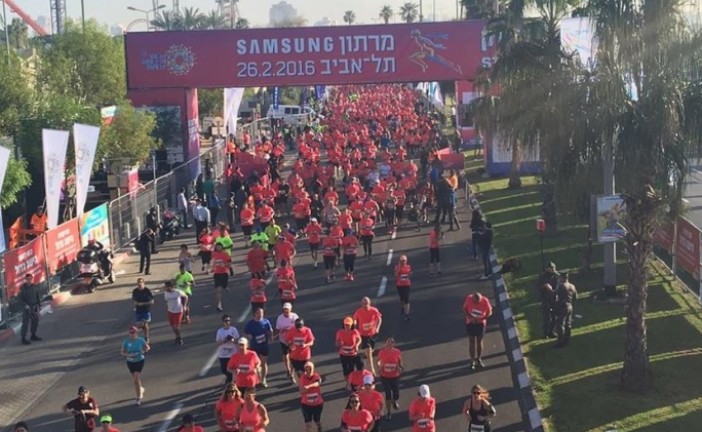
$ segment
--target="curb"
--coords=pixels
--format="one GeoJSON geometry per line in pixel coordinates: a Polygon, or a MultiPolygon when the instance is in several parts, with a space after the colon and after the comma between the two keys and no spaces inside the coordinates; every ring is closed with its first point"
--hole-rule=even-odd
{"type": "MultiPolygon", "coordinates": [[[[514,374],[518,380],[522,411],[528,415],[530,432],[544,432],[542,418],[535,399],[527,365],[522,352],[521,345],[512,310],[508,292],[494,248],[492,247],[490,253],[490,263],[492,267],[492,281],[498,307],[502,312],[502,316],[507,333],[506,349],[511,360],[514,374]]],[[[469,203],[471,209],[480,209],[480,205],[475,196],[471,195],[469,203]]]]}
{"type": "MultiPolygon", "coordinates": [[[[53,312],[54,309],[65,303],[72,298],[72,289],[67,289],[64,291],[57,291],[51,295],[51,301],[44,305],[40,310],[40,317],[53,312]]],[[[21,319],[20,322],[14,324],[6,329],[0,330],[0,345],[3,345],[10,341],[14,336],[20,334],[21,324],[21,319]]],[[[113,264],[115,268],[126,261],[131,253],[131,249],[115,253],[113,264]]],[[[67,287],[71,285],[72,281],[67,284],[67,287]]]]}

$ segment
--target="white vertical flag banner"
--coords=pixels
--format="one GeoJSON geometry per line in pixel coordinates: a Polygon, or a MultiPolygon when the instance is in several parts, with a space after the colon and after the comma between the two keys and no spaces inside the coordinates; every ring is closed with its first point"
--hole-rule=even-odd
{"type": "Polygon", "coordinates": [[[46,209],[48,228],[51,229],[58,225],[61,193],[61,188],[65,175],[65,163],[69,137],[69,132],[47,129],[43,129],[42,134],[42,140],[46,203],[46,209]]]}
{"type": "Polygon", "coordinates": [[[224,88],[224,111],[225,125],[227,128],[228,134],[236,135],[238,111],[242,101],[244,93],[244,88],[224,88]]]}
{"type": "MultiPolygon", "coordinates": [[[[2,186],[6,173],[10,155],[10,150],[5,147],[0,146],[0,191],[2,190],[2,186]]],[[[6,250],[6,242],[3,225],[2,217],[2,213],[0,210],[0,254],[6,250]]]]}
{"type": "Polygon", "coordinates": [[[75,123],[73,127],[73,135],[75,159],[76,187],[76,201],[77,217],[83,214],[86,201],[92,168],[94,161],[100,133],[100,127],[75,123]]]}

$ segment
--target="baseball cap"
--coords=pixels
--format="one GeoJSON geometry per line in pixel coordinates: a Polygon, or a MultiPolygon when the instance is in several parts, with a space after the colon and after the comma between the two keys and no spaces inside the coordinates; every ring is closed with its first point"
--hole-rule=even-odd
{"type": "Polygon", "coordinates": [[[419,386],[419,394],[422,398],[426,398],[431,397],[429,386],[425,384],[419,386]]]}
{"type": "Polygon", "coordinates": [[[282,309],[285,309],[292,310],[292,304],[288,302],[287,302],[282,305],[282,309]]]}
{"type": "Polygon", "coordinates": [[[84,393],[88,392],[88,388],[86,386],[82,386],[82,384],[78,389],[78,393],[79,395],[84,393]]]}
{"type": "Polygon", "coordinates": [[[374,383],[374,379],[373,376],[367,375],[363,377],[363,384],[366,385],[370,385],[374,383]]]}
{"type": "Polygon", "coordinates": [[[312,217],[311,219],[310,217],[310,222],[318,222],[317,218],[316,217],[312,217]]]}
{"type": "Polygon", "coordinates": [[[110,415],[103,415],[100,419],[100,423],[112,423],[113,421],[112,416],[110,415]]]}
{"type": "Polygon", "coordinates": [[[249,340],[243,337],[242,337],[238,339],[237,344],[243,344],[248,346],[249,340]]]}
{"type": "Polygon", "coordinates": [[[138,328],[135,326],[130,326],[128,332],[131,333],[136,333],[138,332],[138,328]]]}
{"type": "Polygon", "coordinates": [[[354,321],[352,317],[348,316],[343,319],[343,324],[346,325],[353,325],[354,321]]]}

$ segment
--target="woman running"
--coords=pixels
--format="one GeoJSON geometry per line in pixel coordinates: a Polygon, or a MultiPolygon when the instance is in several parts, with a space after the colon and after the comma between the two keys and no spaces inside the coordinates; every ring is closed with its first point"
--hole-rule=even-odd
{"type": "Polygon", "coordinates": [[[345,279],[348,281],[353,281],[354,279],[355,263],[359,240],[351,229],[346,229],[341,242],[343,251],[343,259],[345,271],[346,272],[345,279]]]}
{"type": "Polygon", "coordinates": [[[359,396],[354,392],[349,398],[345,409],[341,418],[341,428],[342,432],[368,432],[372,430],[375,424],[372,413],[366,410],[361,409],[359,396]]]}
{"type": "Polygon", "coordinates": [[[226,387],[221,397],[216,403],[214,410],[214,415],[219,427],[219,432],[235,432],[239,431],[239,427],[237,419],[237,412],[240,408],[243,402],[240,392],[236,386],[230,383],[226,387]]]}
{"type": "Polygon", "coordinates": [[[121,355],[126,357],[127,366],[133,378],[135,392],[136,394],[136,405],[141,405],[144,392],[144,388],[141,381],[141,375],[145,362],[145,358],[144,354],[150,350],[149,344],[142,338],[138,336],[138,328],[134,326],[129,327],[128,338],[123,341],[121,351],[121,355]]]}
{"type": "Polygon", "coordinates": [[[256,387],[251,387],[246,389],[244,396],[244,401],[237,412],[237,417],[239,425],[239,430],[242,432],[265,432],[265,428],[270,422],[267,410],[264,405],[256,401],[256,387]]]}
{"type": "Polygon", "coordinates": [[[355,366],[361,361],[359,355],[359,349],[362,339],[359,331],[353,327],[354,323],[354,319],[349,316],[344,318],[343,323],[343,327],[336,332],[336,345],[339,349],[340,361],[341,362],[344,381],[347,381],[355,366]]]}
{"type": "Polygon", "coordinates": [[[322,432],[321,417],[324,403],[321,390],[322,378],[317,372],[316,374],[313,362],[307,361],[304,366],[304,372],[299,378],[299,388],[301,396],[301,408],[305,425],[305,432],[312,432],[315,424],[317,432],[322,432]]]}
{"type": "Polygon", "coordinates": [[[378,360],[379,372],[385,395],[386,415],[389,421],[391,418],[391,408],[396,411],[399,410],[399,380],[401,373],[404,369],[401,351],[395,347],[395,341],[393,337],[388,337],[386,341],[385,347],[380,350],[377,355],[378,360]]]}
{"type": "Polygon", "coordinates": [[[442,240],[443,240],[444,234],[441,230],[441,225],[437,223],[434,227],[429,233],[429,252],[430,258],[429,271],[429,275],[433,277],[434,273],[441,274],[440,251],[439,247],[442,240]]]}
{"type": "Polygon", "coordinates": [[[419,388],[418,397],[413,400],[409,407],[409,416],[410,420],[413,424],[412,432],[436,432],[435,419],[436,401],[431,396],[430,390],[428,385],[421,385],[419,388]]]}
{"type": "Polygon", "coordinates": [[[402,255],[395,267],[396,286],[402,307],[404,317],[405,321],[410,320],[410,293],[412,269],[408,262],[406,255],[402,255]]]}
{"type": "Polygon", "coordinates": [[[215,238],[212,234],[210,228],[204,228],[201,233],[199,239],[200,249],[199,254],[201,259],[202,265],[201,270],[209,272],[212,254],[213,250],[214,250],[215,238]]]}
{"type": "Polygon", "coordinates": [[[372,256],[372,245],[374,237],[375,218],[371,215],[367,215],[363,220],[361,226],[361,238],[365,257],[370,260],[372,256]]]}
{"type": "Polygon", "coordinates": [[[462,411],[466,417],[468,422],[468,432],[491,432],[491,427],[489,419],[497,414],[495,408],[489,401],[489,394],[486,389],[479,385],[474,385],[471,390],[472,395],[469,399],[465,401],[462,411]]]}

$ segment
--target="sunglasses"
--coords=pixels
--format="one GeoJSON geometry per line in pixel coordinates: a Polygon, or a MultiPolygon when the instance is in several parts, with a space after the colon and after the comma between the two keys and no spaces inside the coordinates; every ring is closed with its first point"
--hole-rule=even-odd
{"type": "Polygon", "coordinates": [[[481,392],[477,391],[472,392],[473,395],[481,395],[481,392]]]}
{"type": "Polygon", "coordinates": [[[231,319],[226,319],[224,320],[222,321],[224,322],[231,322],[231,319]]]}
{"type": "Polygon", "coordinates": [[[233,394],[236,392],[232,390],[228,390],[227,389],[226,394],[233,394]]]}
{"type": "Polygon", "coordinates": [[[354,404],[352,403],[357,403],[361,402],[357,399],[351,399],[350,402],[350,403],[354,404]]]}

